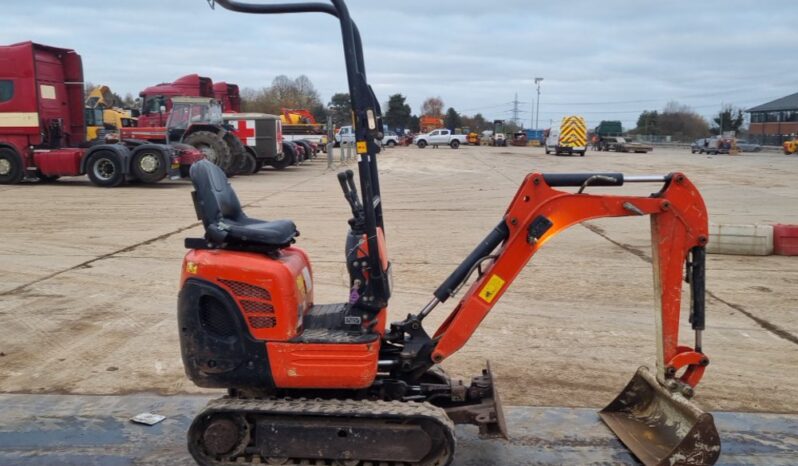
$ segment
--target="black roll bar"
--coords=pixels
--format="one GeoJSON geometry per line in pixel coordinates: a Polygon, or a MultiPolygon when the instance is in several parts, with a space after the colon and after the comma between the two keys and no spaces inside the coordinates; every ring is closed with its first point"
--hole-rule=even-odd
{"type": "Polygon", "coordinates": [[[382,261],[377,238],[377,231],[384,228],[376,155],[380,151],[375,140],[381,134],[382,128],[380,105],[367,81],[360,33],[356,25],[352,20],[344,0],[330,0],[331,4],[318,2],[260,4],[242,2],[237,0],[207,0],[212,9],[216,3],[228,10],[245,13],[264,14],[306,13],[313,12],[329,14],[338,18],[340,23],[350,98],[353,115],[357,153],[361,156],[358,165],[363,203],[369,259],[369,273],[375,304],[387,305],[387,301],[390,295],[389,281],[382,267],[382,261]]]}

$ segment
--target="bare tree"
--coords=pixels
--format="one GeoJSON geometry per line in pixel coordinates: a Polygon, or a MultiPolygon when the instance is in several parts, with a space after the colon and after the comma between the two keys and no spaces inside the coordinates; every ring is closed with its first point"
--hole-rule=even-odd
{"type": "Polygon", "coordinates": [[[274,78],[270,87],[257,90],[246,88],[241,91],[242,109],[247,112],[258,112],[276,114],[281,114],[281,108],[308,109],[315,114],[324,109],[319,95],[309,78],[305,74],[293,79],[284,75],[280,75],[274,78]]]}
{"type": "Polygon", "coordinates": [[[428,97],[423,103],[421,109],[421,115],[435,116],[439,117],[443,115],[444,104],[443,100],[439,97],[428,97]]]}

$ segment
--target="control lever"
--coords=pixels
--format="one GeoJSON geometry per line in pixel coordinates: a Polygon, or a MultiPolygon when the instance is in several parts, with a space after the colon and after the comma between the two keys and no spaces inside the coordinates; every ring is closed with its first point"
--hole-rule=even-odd
{"type": "Polygon", "coordinates": [[[345,172],[348,184],[356,205],[360,211],[363,207],[359,197],[357,189],[354,180],[354,174],[352,170],[346,170],[345,172]]]}
{"type": "Polygon", "coordinates": [[[356,220],[362,218],[362,206],[359,199],[357,191],[356,191],[353,179],[353,173],[350,169],[346,171],[338,173],[337,176],[346,200],[349,204],[352,211],[353,215],[356,220]]]}

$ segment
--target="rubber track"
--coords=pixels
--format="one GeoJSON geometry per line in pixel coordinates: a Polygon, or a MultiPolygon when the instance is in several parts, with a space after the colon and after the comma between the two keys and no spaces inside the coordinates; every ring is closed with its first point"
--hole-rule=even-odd
{"type": "MultiPolygon", "coordinates": [[[[298,398],[252,399],[224,397],[210,401],[202,411],[196,416],[195,421],[206,415],[215,413],[314,416],[345,417],[367,419],[377,419],[385,417],[426,418],[434,421],[443,427],[451,440],[450,456],[431,465],[423,463],[372,461],[342,461],[323,459],[289,458],[282,462],[270,463],[268,459],[257,455],[242,454],[226,461],[216,461],[208,458],[204,462],[195,455],[189,440],[189,449],[200,466],[262,465],[277,464],[283,465],[348,466],[446,466],[452,463],[455,447],[455,437],[454,424],[442,409],[428,403],[372,400],[331,400],[298,398]]],[[[195,438],[191,431],[196,427],[192,424],[188,437],[195,438]]]]}

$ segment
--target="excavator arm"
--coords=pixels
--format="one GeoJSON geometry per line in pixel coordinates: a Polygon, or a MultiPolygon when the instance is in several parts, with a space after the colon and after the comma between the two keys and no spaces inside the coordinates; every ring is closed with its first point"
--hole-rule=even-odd
{"type": "MultiPolygon", "coordinates": [[[[624,179],[623,174],[546,174],[534,173],[526,177],[506,212],[502,221],[486,239],[436,292],[435,301],[444,301],[453,294],[478,264],[485,266],[484,272],[470,287],[458,305],[433,336],[435,346],[431,353],[432,362],[439,363],[460,349],[468,340],[534,254],[550,239],[570,226],[595,218],[650,215],[651,220],[652,258],[656,302],[657,378],[663,383],[679,374],[679,380],[690,387],[696,387],[709,360],[701,351],[701,333],[704,327],[704,248],[708,237],[707,214],[703,200],[694,185],[680,172],[661,177],[632,177],[624,179]],[[660,182],[664,184],[660,191],[648,197],[586,194],[583,190],[590,186],[620,186],[625,182],[660,182]],[[681,282],[686,277],[691,286],[691,322],[697,336],[694,347],[679,344],[679,326],[681,310],[681,282]],[[580,186],[579,192],[575,193],[554,189],[567,186],[580,186]]],[[[431,310],[429,304],[421,317],[431,310]]]]}
{"type": "MultiPolygon", "coordinates": [[[[720,453],[720,440],[711,414],[704,412],[690,400],[709,362],[701,347],[701,336],[705,326],[705,248],[708,238],[707,212],[703,200],[695,186],[681,173],[658,176],[625,177],[619,173],[587,174],[549,174],[533,173],[526,177],[501,221],[434,293],[435,298],[416,315],[410,315],[404,322],[392,324],[388,339],[398,334],[405,334],[400,366],[413,379],[461,349],[534,254],[550,239],[570,226],[595,218],[649,215],[651,224],[652,256],[656,309],[657,372],[653,375],[643,366],[616,398],[600,412],[601,419],[645,465],[685,464],[694,465],[714,464],[720,453]],[[480,273],[458,304],[431,338],[424,332],[421,322],[437,305],[454,296],[477,269],[480,273]],[[618,186],[633,182],[661,183],[661,189],[648,197],[586,194],[585,188],[599,186],[618,186]],[[690,284],[690,322],[695,333],[694,346],[679,343],[682,284],[683,280],[690,284]],[[577,192],[561,191],[559,187],[579,187],[577,192]]],[[[507,436],[501,405],[489,365],[482,376],[474,378],[466,393],[478,393],[474,398],[445,405],[448,415],[457,423],[479,424],[481,435],[507,436]]]]}

